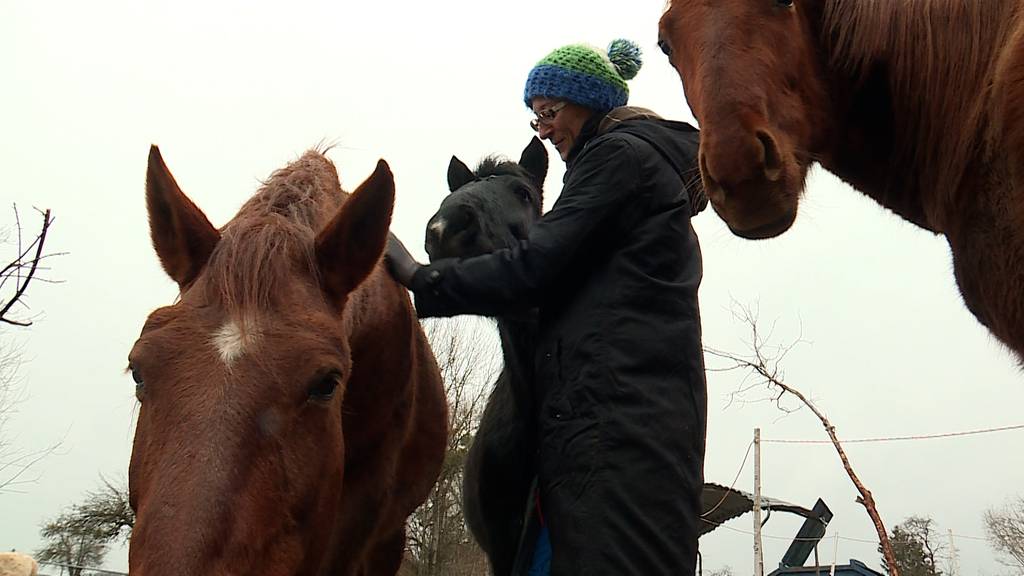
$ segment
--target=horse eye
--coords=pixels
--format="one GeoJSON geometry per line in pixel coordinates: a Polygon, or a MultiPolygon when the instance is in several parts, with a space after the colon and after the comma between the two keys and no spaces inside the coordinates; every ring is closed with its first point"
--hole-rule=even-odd
{"type": "Polygon", "coordinates": [[[794,0],[776,0],[776,4],[782,7],[784,7],[788,8],[793,6],[794,4],[794,0]]]}
{"type": "Polygon", "coordinates": [[[144,380],[138,368],[130,364],[129,368],[132,378],[135,383],[135,395],[137,400],[141,403],[144,390],[144,380]]]}
{"type": "Polygon", "coordinates": [[[658,45],[662,52],[667,56],[671,56],[671,47],[667,40],[663,39],[659,39],[658,45]]]}
{"type": "Polygon", "coordinates": [[[309,399],[322,402],[330,400],[334,395],[341,379],[341,373],[333,370],[324,374],[316,376],[307,391],[309,399]]]}

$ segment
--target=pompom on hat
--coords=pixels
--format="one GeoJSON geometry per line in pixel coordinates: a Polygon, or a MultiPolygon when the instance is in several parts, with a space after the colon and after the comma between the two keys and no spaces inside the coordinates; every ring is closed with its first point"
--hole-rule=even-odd
{"type": "Polygon", "coordinates": [[[605,54],[597,48],[581,44],[568,45],[554,50],[535,65],[529,74],[524,91],[524,101],[529,108],[533,99],[539,97],[570,101],[596,111],[605,111],[625,105],[628,101],[629,91],[626,81],[634,78],[642,65],[641,50],[635,43],[625,39],[616,39],[610,43],[605,54]]]}

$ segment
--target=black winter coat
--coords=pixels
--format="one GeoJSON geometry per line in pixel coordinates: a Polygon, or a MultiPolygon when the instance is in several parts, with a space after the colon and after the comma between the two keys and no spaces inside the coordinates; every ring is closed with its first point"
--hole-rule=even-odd
{"type": "Polygon", "coordinates": [[[570,158],[561,195],[518,247],[467,259],[440,260],[418,271],[413,280],[416,307],[421,317],[463,314],[500,315],[537,307],[541,319],[536,361],[539,439],[538,472],[542,506],[554,550],[552,574],[611,574],[676,575],[694,573],[705,438],[706,394],[697,293],[702,275],[700,248],[691,224],[691,195],[686,183],[699,187],[696,171],[698,132],[686,123],[639,117],[628,109],[616,109],[609,119],[593,119],[584,129],[570,158]]]}

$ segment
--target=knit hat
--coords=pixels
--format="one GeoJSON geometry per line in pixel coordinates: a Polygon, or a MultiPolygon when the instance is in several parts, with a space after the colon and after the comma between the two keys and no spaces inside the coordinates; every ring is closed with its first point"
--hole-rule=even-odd
{"type": "Polygon", "coordinates": [[[626,81],[635,77],[642,64],[640,47],[627,39],[616,39],[610,43],[606,54],[594,47],[581,44],[569,45],[554,50],[534,66],[529,74],[524,91],[524,101],[529,108],[534,97],[542,97],[569,101],[597,111],[605,111],[627,104],[629,91],[626,81]]]}

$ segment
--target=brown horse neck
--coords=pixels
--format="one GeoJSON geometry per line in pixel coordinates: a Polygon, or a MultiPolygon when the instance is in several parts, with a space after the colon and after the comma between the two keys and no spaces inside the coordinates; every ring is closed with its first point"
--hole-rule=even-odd
{"type": "Polygon", "coordinates": [[[835,137],[835,149],[826,167],[885,206],[915,224],[934,231],[945,231],[964,203],[973,200],[966,187],[980,165],[983,170],[989,154],[992,94],[991,87],[1000,53],[1017,22],[1016,2],[1000,0],[984,3],[961,1],[928,1],[921,4],[888,3],[869,11],[862,3],[836,0],[826,3],[822,33],[824,59],[835,84],[833,95],[849,94],[835,137]]]}
{"type": "Polygon", "coordinates": [[[847,95],[836,103],[836,125],[824,152],[819,159],[821,165],[844,181],[901,217],[925,229],[938,231],[929,217],[928,196],[918,188],[919,182],[904,164],[899,164],[894,146],[894,128],[890,120],[894,116],[885,74],[876,70],[856,83],[845,77],[833,79],[832,94],[847,95]]]}

